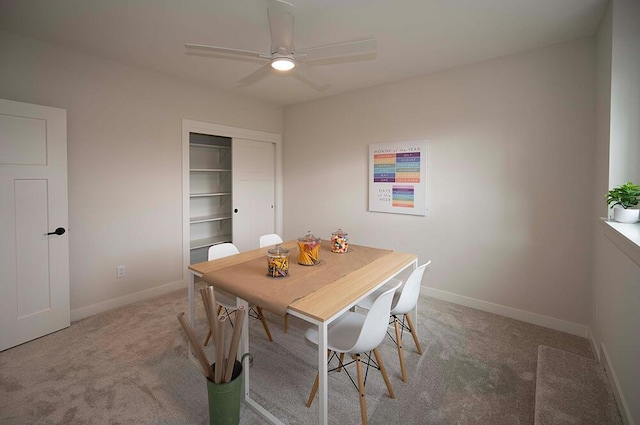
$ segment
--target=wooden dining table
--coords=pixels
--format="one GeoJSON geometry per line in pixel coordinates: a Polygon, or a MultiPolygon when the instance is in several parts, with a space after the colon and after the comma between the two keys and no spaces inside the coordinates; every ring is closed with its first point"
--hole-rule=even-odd
{"type": "MultiPolygon", "coordinates": [[[[283,242],[279,245],[290,250],[289,275],[282,278],[269,277],[267,271],[267,251],[270,247],[256,249],[220,259],[189,265],[189,320],[193,326],[195,319],[195,280],[197,276],[207,283],[236,296],[238,305],[254,304],[281,316],[288,314],[295,316],[318,328],[319,415],[317,420],[320,425],[328,425],[327,346],[327,330],[331,322],[353,307],[364,298],[399,274],[417,267],[417,255],[389,250],[350,244],[347,253],[332,253],[329,242],[323,240],[319,253],[320,263],[311,267],[297,264],[297,240],[283,242]]],[[[281,425],[282,421],[250,397],[250,375],[248,365],[244,365],[243,401],[271,424],[281,425]]],[[[239,355],[249,352],[249,340],[248,321],[244,320],[239,355]]]]}

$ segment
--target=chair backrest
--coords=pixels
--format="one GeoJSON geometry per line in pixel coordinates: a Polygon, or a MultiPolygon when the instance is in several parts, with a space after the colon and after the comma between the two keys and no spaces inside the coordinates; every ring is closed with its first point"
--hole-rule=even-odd
{"type": "Polygon", "coordinates": [[[431,260],[420,266],[413,271],[402,286],[398,290],[396,295],[397,299],[391,310],[391,314],[396,315],[406,314],[415,308],[419,296],[422,279],[426,268],[431,264],[431,260]]]}
{"type": "Polygon", "coordinates": [[[282,238],[279,235],[275,234],[267,234],[260,236],[259,244],[261,248],[272,245],[278,244],[283,242],[282,238]]]}
{"type": "Polygon", "coordinates": [[[363,353],[368,352],[379,346],[384,339],[388,327],[390,311],[394,293],[401,284],[401,282],[397,282],[391,286],[387,287],[385,291],[379,295],[367,312],[357,340],[352,348],[347,352],[356,353],[363,353]]]}
{"type": "Polygon", "coordinates": [[[210,247],[208,251],[208,260],[213,260],[240,253],[236,246],[231,243],[223,243],[221,244],[217,244],[210,247]]]}

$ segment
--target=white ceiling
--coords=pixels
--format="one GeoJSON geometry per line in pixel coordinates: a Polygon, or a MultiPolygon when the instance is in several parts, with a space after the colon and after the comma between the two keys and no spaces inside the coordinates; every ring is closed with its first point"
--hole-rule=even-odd
{"type": "Polygon", "coordinates": [[[252,59],[231,59],[220,56],[187,54],[183,44],[194,43],[265,52],[271,47],[265,0],[0,0],[0,28],[139,67],[157,71],[218,89],[282,105],[288,105],[425,74],[595,34],[608,0],[289,0],[296,8],[294,41],[297,49],[372,37],[377,39],[378,47],[375,57],[348,63],[333,63],[313,67],[332,87],[320,93],[293,77],[274,74],[249,87],[237,88],[235,82],[263,65],[252,59]]]}

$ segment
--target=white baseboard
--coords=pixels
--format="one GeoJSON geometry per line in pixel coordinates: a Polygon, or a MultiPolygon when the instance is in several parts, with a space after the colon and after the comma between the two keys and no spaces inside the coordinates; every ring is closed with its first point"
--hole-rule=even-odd
{"type": "Polygon", "coordinates": [[[492,313],[537,325],[560,331],[586,338],[588,335],[588,326],[534,313],[469,297],[464,296],[432,288],[423,286],[421,290],[421,295],[427,296],[461,305],[492,313]]]}
{"type": "Polygon", "coordinates": [[[596,360],[600,363],[602,363],[601,354],[601,353],[594,335],[593,334],[590,327],[589,326],[587,330],[588,334],[587,338],[590,342],[592,350],[596,357],[596,360]]]}
{"type": "Polygon", "coordinates": [[[172,282],[153,288],[137,292],[84,307],[79,308],[71,311],[71,320],[72,322],[83,319],[96,314],[100,313],[122,306],[163,294],[182,288],[186,288],[186,282],[182,280],[172,282]]]}
{"type": "Polygon", "coordinates": [[[625,399],[614,369],[613,368],[605,346],[601,343],[600,345],[602,354],[602,359],[601,363],[608,377],[609,382],[613,392],[623,424],[628,425],[636,425],[633,419],[627,403],[625,399]]]}

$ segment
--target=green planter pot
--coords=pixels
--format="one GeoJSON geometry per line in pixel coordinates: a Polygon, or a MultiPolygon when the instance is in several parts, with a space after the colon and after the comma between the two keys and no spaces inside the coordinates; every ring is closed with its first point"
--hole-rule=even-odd
{"type": "MultiPolygon", "coordinates": [[[[234,366],[232,377],[230,382],[217,384],[207,379],[208,398],[209,408],[209,421],[210,425],[239,425],[240,404],[242,397],[243,366],[241,361],[236,360],[234,366]]],[[[247,353],[242,356],[242,360],[251,354],[247,353]]],[[[215,363],[212,366],[215,372],[215,363]]]]}

